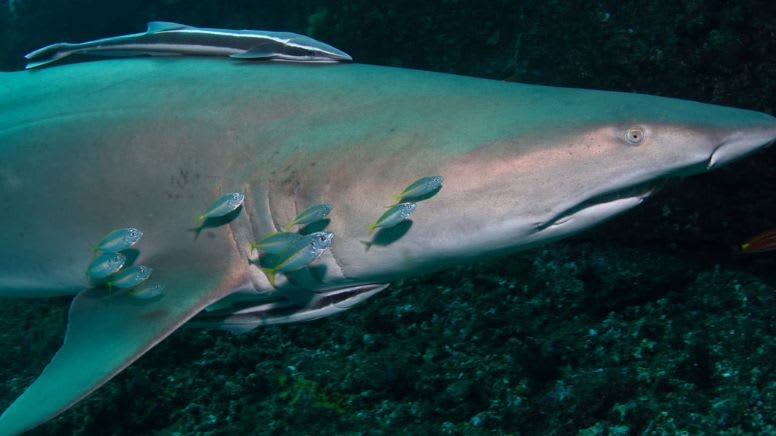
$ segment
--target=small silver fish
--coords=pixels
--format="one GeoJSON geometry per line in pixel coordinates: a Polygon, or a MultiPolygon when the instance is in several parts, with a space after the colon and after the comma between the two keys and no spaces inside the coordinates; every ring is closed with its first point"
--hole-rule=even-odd
{"type": "Polygon", "coordinates": [[[274,286],[276,272],[282,272],[284,273],[298,270],[303,268],[318,258],[326,249],[330,248],[334,235],[332,232],[317,232],[302,236],[299,240],[292,244],[287,250],[282,253],[282,258],[272,267],[262,269],[267,276],[272,286],[274,286]]]}
{"type": "Polygon", "coordinates": [[[103,279],[117,272],[125,265],[127,258],[123,254],[116,252],[109,252],[98,255],[89,265],[86,271],[86,275],[94,279],[103,279]]]}
{"type": "Polygon", "coordinates": [[[323,219],[332,211],[333,207],[331,204],[325,203],[321,203],[309,207],[299,213],[297,217],[286,225],[284,229],[288,230],[295,225],[299,225],[303,226],[323,219]]]}
{"type": "Polygon", "coordinates": [[[129,227],[117,229],[109,233],[100,240],[93,250],[93,252],[101,251],[104,252],[117,252],[125,250],[131,247],[140,240],[143,234],[143,232],[138,229],[129,227]]]}
{"type": "Polygon", "coordinates": [[[178,23],[157,21],[148,23],[146,32],[106,38],[77,44],[65,43],[56,43],[31,52],[24,57],[28,60],[27,69],[36,68],[66,57],[72,54],[81,54],[110,56],[175,55],[225,56],[238,59],[250,59],[277,60],[295,62],[327,62],[352,61],[351,57],[337,48],[303,35],[287,32],[206,28],[199,28],[178,23]]]}
{"type": "Polygon", "coordinates": [[[413,213],[416,208],[416,203],[405,202],[393,206],[385,212],[373,223],[365,226],[371,236],[377,228],[389,228],[395,226],[408,218],[413,213]]]}
{"type": "Polygon", "coordinates": [[[139,266],[134,266],[126,269],[117,274],[109,281],[107,283],[108,288],[129,289],[135,287],[149,278],[153,271],[153,268],[141,265],[139,266]]]}
{"type": "Polygon", "coordinates": [[[427,176],[418,179],[406,187],[400,194],[392,196],[395,204],[403,202],[423,200],[427,196],[441,189],[444,178],[441,176],[427,176]]]}
{"type": "Polygon", "coordinates": [[[283,252],[293,244],[303,237],[303,236],[297,233],[289,232],[273,232],[264,236],[262,239],[255,243],[250,244],[250,250],[256,249],[263,252],[273,254],[279,254],[283,252]]]}
{"type": "Polygon", "coordinates": [[[128,295],[141,300],[149,300],[157,298],[163,295],[164,285],[157,283],[153,283],[145,282],[134,288],[128,291],[128,295]]]}
{"type": "Polygon", "coordinates": [[[228,193],[221,196],[212,203],[204,214],[197,217],[197,221],[201,223],[210,218],[217,218],[226,215],[240,207],[243,203],[245,197],[243,193],[237,192],[235,193],[228,193]]]}

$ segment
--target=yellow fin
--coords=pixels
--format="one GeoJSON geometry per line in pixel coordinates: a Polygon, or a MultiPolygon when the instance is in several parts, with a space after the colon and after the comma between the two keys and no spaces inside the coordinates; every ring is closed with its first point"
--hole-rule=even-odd
{"type": "Polygon", "coordinates": [[[275,287],[275,269],[267,268],[261,268],[262,272],[266,275],[272,287],[275,287]]]}

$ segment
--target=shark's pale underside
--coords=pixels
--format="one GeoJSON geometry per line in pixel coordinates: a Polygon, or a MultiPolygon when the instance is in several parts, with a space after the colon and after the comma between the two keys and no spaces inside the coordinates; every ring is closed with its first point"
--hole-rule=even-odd
{"type": "Polygon", "coordinates": [[[0,86],[0,297],[74,295],[65,342],[43,373],[0,417],[0,434],[17,434],[53,417],[93,391],[187,321],[192,325],[246,331],[259,325],[312,319],[342,311],[383,289],[392,280],[480,257],[510,252],[575,233],[641,203],[658,180],[713,169],[775,140],[776,119],[762,113],[644,95],[523,85],[410,70],[361,65],[241,64],[208,59],[142,59],[134,58],[62,66],[42,70],[1,74],[0,86]],[[336,233],[332,249],[307,269],[279,276],[275,291],[254,263],[248,245],[293,219],[304,207],[323,202],[334,205],[326,230],[336,233]],[[154,268],[153,279],[165,287],[161,298],[144,300],[89,287],[84,273],[94,244],[107,232],[120,227],[137,227],[145,232],[132,261],[154,268]],[[367,253],[365,226],[382,213],[388,200],[415,179],[431,175],[444,176],[444,189],[418,206],[408,223],[377,234],[367,253]],[[227,192],[245,192],[245,203],[236,218],[220,226],[206,227],[196,240],[189,230],[210,201],[227,192]]]}

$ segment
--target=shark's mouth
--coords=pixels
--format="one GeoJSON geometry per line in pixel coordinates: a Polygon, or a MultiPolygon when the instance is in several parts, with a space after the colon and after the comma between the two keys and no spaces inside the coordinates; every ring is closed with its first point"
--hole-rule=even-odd
{"type": "Polygon", "coordinates": [[[579,230],[614,216],[639,204],[665,184],[663,180],[651,180],[627,187],[605,192],[591,196],[584,201],[562,211],[546,221],[538,224],[536,228],[537,233],[552,229],[558,229],[562,227],[572,227],[568,230],[579,230]]]}

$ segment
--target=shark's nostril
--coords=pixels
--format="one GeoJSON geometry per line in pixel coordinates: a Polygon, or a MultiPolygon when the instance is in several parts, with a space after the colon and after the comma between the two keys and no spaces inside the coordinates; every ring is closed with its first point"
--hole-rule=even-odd
{"type": "Polygon", "coordinates": [[[706,170],[710,170],[716,167],[719,162],[720,156],[717,152],[726,144],[722,143],[714,148],[708,158],[706,164],[706,170]]]}

